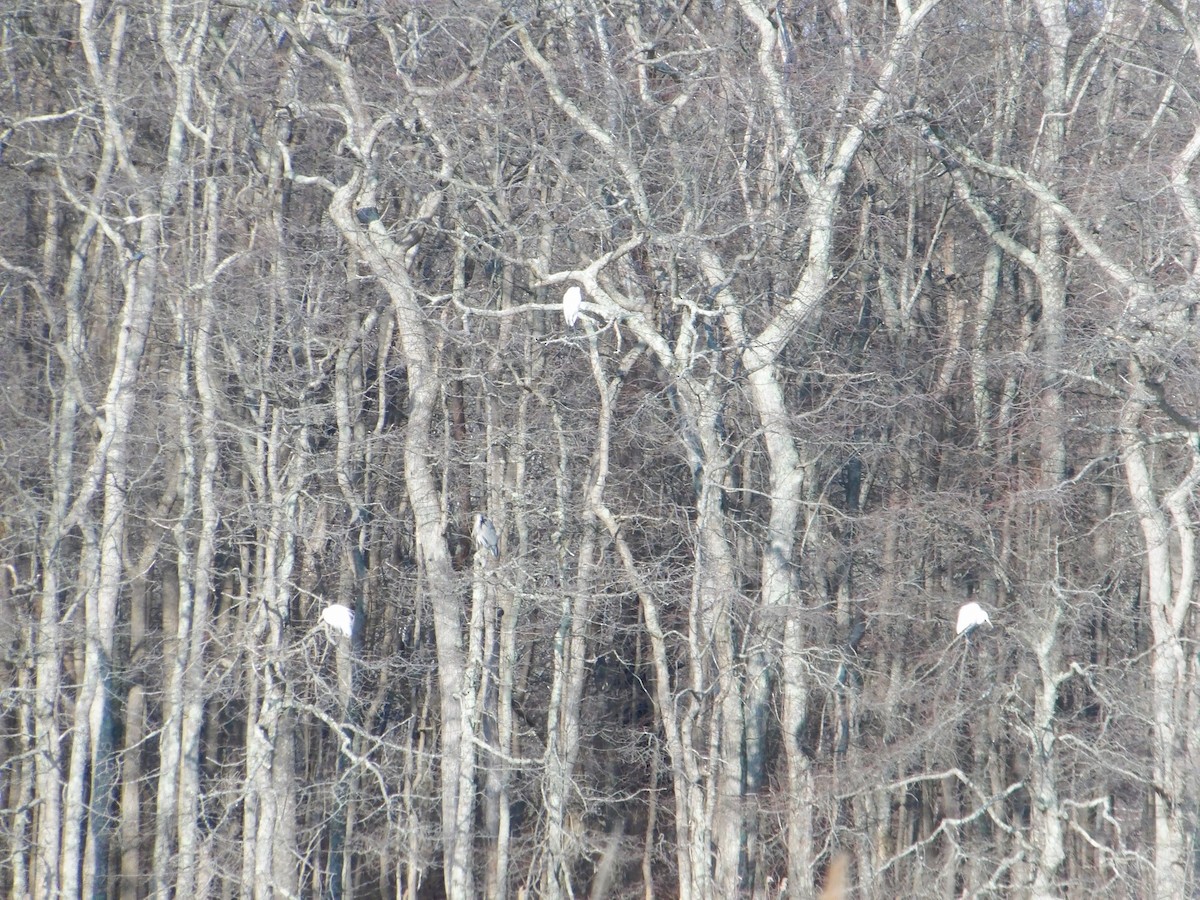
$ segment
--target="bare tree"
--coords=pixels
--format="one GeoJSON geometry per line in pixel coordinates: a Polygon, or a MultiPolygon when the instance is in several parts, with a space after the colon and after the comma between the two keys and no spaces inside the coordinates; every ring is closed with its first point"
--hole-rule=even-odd
{"type": "Polygon", "coordinates": [[[1200,71],[1193,14],[1172,4],[698,2],[523,5],[134,3],[18,4],[0,30],[7,84],[0,128],[0,316],[11,337],[0,352],[0,478],[0,885],[12,895],[326,895],[813,897],[828,880],[869,898],[991,894],[1187,896],[1196,883],[1195,492],[1199,385],[1192,298],[1200,241],[1192,172],[1198,150],[1191,87],[1200,71]],[[355,610],[350,640],[323,633],[320,615],[333,602],[355,610]],[[955,610],[973,600],[995,627],[955,636],[955,610]],[[496,530],[481,546],[471,540],[477,513],[496,530]]]}

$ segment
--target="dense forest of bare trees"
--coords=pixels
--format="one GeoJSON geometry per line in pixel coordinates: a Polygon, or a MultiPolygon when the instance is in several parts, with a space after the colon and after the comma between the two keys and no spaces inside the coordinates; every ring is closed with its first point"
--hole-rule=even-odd
{"type": "Polygon", "coordinates": [[[1197,603],[1200,466],[1200,9],[1180,0],[426,0],[10,0],[0,12],[0,888],[9,897],[813,898],[832,859],[846,860],[847,897],[1194,897],[1200,866],[1200,704],[1197,603]],[[972,599],[995,624],[956,638],[955,613],[972,599]],[[348,637],[320,622],[333,602],[356,611],[348,637]],[[477,513],[496,523],[498,555],[471,540],[477,513]],[[562,296],[581,289],[579,322],[564,322],[562,296]]]}

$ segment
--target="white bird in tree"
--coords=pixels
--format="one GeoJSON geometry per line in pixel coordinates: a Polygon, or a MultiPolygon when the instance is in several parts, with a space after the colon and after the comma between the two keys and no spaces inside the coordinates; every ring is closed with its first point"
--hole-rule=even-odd
{"type": "Polygon", "coordinates": [[[472,532],[472,536],[479,550],[489,553],[495,558],[499,557],[498,534],[493,522],[485,515],[476,513],[472,532]]]}
{"type": "Polygon", "coordinates": [[[577,321],[580,315],[581,306],[583,297],[580,287],[573,285],[566,290],[563,296],[562,305],[564,318],[568,327],[573,328],[577,321]]]}
{"type": "Polygon", "coordinates": [[[330,628],[350,639],[352,634],[355,615],[353,610],[341,604],[332,604],[324,609],[320,616],[321,621],[326,627],[327,633],[330,628]]]}
{"type": "Polygon", "coordinates": [[[986,623],[990,628],[992,624],[989,614],[976,602],[972,601],[961,606],[958,612],[956,627],[956,635],[970,634],[980,626],[986,623]]]}

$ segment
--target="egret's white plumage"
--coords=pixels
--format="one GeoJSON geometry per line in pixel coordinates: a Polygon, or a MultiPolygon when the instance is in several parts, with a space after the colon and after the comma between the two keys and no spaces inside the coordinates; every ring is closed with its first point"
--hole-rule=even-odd
{"type": "Polygon", "coordinates": [[[573,328],[579,317],[583,297],[580,287],[573,285],[566,290],[563,296],[562,305],[564,318],[568,327],[573,328]]]}
{"type": "Polygon", "coordinates": [[[320,618],[325,625],[349,638],[353,632],[354,612],[349,608],[340,604],[332,604],[322,611],[320,618]]]}
{"type": "Polygon", "coordinates": [[[983,624],[991,625],[989,614],[976,602],[972,601],[961,606],[958,612],[956,627],[956,634],[960,635],[973,630],[983,624]]]}
{"type": "Polygon", "coordinates": [[[498,533],[493,523],[486,515],[476,514],[472,532],[472,536],[478,548],[483,551],[489,553],[494,557],[499,558],[498,533]]]}

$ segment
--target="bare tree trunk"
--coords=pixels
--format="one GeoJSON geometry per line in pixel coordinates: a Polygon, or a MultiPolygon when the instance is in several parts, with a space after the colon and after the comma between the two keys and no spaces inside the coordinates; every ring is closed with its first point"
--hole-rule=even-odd
{"type": "MultiPolygon", "coordinates": [[[[397,340],[406,372],[409,402],[404,451],[404,470],[407,496],[413,511],[419,560],[433,613],[442,717],[441,746],[442,831],[445,889],[451,900],[474,897],[474,817],[478,672],[472,672],[463,648],[461,604],[454,588],[452,565],[443,526],[443,501],[432,466],[436,455],[429,436],[441,390],[426,321],[410,271],[421,250],[420,239],[441,203],[442,193],[436,188],[425,195],[415,213],[413,228],[399,241],[393,239],[376,218],[364,233],[353,210],[376,208],[377,175],[373,170],[373,141],[379,138],[348,61],[319,48],[309,48],[337,82],[350,131],[347,137],[365,166],[340,188],[321,178],[312,181],[332,190],[328,213],[345,239],[378,279],[391,300],[397,340]]],[[[451,177],[451,160],[442,158],[440,180],[444,185],[451,177]]],[[[328,25],[316,12],[300,28],[328,25]]],[[[422,102],[413,94],[419,116],[428,124],[422,102]]]]}
{"type": "MultiPolygon", "coordinates": [[[[216,481],[220,457],[217,435],[219,417],[217,382],[211,348],[215,314],[211,288],[202,291],[192,339],[195,391],[199,409],[196,423],[199,455],[196,490],[199,504],[199,517],[192,571],[190,629],[179,628],[180,650],[187,662],[182,671],[183,689],[181,698],[179,791],[182,801],[179,806],[176,890],[181,895],[195,890],[200,839],[201,779],[201,735],[205,724],[207,692],[206,637],[212,622],[210,613],[220,511],[216,493],[216,481]],[[185,649],[182,644],[185,635],[191,645],[185,649]]],[[[204,265],[208,283],[215,277],[218,266],[218,217],[221,209],[219,185],[211,181],[205,185],[206,242],[204,265]]]]}
{"type": "MultiPolygon", "coordinates": [[[[72,487],[72,461],[75,445],[78,406],[73,389],[64,391],[54,417],[54,453],[50,463],[52,500],[41,550],[41,578],[35,658],[34,734],[36,789],[40,802],[35,814],[36,852],[33,858],[34,897],[40,899],[60,896],[59,865],[63,834],[61,734],[58,719],[61,684],[61,661],[64,650],[59,620],[60,566],[64,564],[58,547],[66,532],[64,525],[72,487]]],[[[68,360],[79,361],[82,356],[82,327],[74,303],[68,303],[63,353],[68,360]]],[[[73,272],[77,280],[80,257],[76,254],[73,272]]],[[[67,290],[71,290],[72,280],[67,281],[67,290]]]]}
{"type": "MultiPolygon", "coordinates": [[[[476,680],[472,679],[462,641],[461,607],[454,591],[450,558],[442,526],[442,503],[430,462],[434,457],[429,430],[439,394],[424,317],[404,259],[412,248],[402,248],[376,228],[365,235],[355,226],[349,202],[358,192],[358,181],[337,190],[330,204],[331,217],[379,277],[391,297],[398,341],[407,372],[410,404],[404,455],[407,492],[415,516],[416,538],[433,612],[442,714],[442,833],[447,896],[454,899],[474,897],[473,846],[474,829],[476,680]]],[[[432,215],[440,198],[432,193],[423,205],[423,219],[432,215]]]]}
{"type": "MultiPolygon", "coordinates": [[[[82,775],[85,764],[90,768],[88,832],[83,871],[83,891],[104,893],[108,879],[110,819],[117,776],[113,713],[114,638],[123,573],[122,554],[127,516],[127,443],[137,402],[139,370],[158,287],[156,262],[124,266],[123,301],[98,443],[74,507],[82,510],[96,491],[102,492],[103,504],[95,551],[93,578],[85,596],[85,634],[83,671],[76,709],[76,739],[72,745],[71,779],[67,793],[69,812],[60,871],[68,894],[76,890],[77,830],[85,821],[82,803],[82,775]]],[[[124,149],[126,139],[111,84],[123,52],[127,15],[123,8],[111,18],[111,34],[106,56],[97,49],[93,3],[82,2],[79,19],[80,44],[104,113],[106,156],[117,162],[125,174],[136,181],[139,177],[124,149]]],[[[171,207],[178,196],[184,127],[191,106],[190,70],[181,74],[174,121],[165,155],[166,167],[157,191],[144,203],[138,245],[148,248],[157,245],[162,212],[171,207]]],[[[107,224],[104,229],[122,260],[134,255],[107,224]]]]}
{"type": "Polygon", "coordinates": [[[572,585],[564,585],[559,625],[554,638],[553,672],[547,723],[546,767],[544,794],[546,807],[547,855],[540,892],[542,896],[557,898],[576,895],[572,874],[578,852],[578,840],[568,835],[567,806],[576,791],[574,771],[579,753],[581,702],[587,669],[586,636],[598,554],[596,509],[602,507],[609,467],[612,412],[610,408],[621,379],[607,380],[593,331],[589,333],[589,359],[599,398],[597,442],[589,467],[590,479],[582,488],[585,496],[583,534],[578,553],[579,562],[572,585]]]}
{"type": "MultiPolygon", "coordinates": [[[[1188,618],[1194,601],[1196,576],[1196,539],[1189,501],[1200,479],[1200,453],[1196,449],[1197,434],[1191,434],[1191,466],[1182,480],[1164,494],[1159,496],[1140,431],[1140,420],[1146,411],[1148,398],[1144,390],[1128,402],[1124,417],[1122,458],[1133,507],[1143,532],[1146,550],[1145,570],[1150,624],[1153,643],[1150,671],[1153,691],[1151,699],[1154,755],[1152,797],[1155,830],[1154,887],[1156,897],[1186,896],[1192,876],[1190,841],[1194,841],[1195,813],[1188,802],[1195,787],[1194,773],[1187,772],[1194,724],[1194,704],[1189,698],[1187,653],[1184,647],[1188,618]]],[[[1134,378],[1143,378],[1139,366],[1133,369],[1134,378]]]]}
{"type": "MultiPolygon", "coordinates": [[[[1036,695],[1031,741],[1032,840],[1038,855],[1032,893],[1037,898],[1057,896],[1059,874],[1066,857],[1063,820],[1058,780],[1055,723],[1059,683],[1065,678],[1059,671],[1058,631],[1063,599],[1059,587],[1057,549],[1061,530],[1056,516],[1037,515],[1040,524],[1038,546],[1030,548],[1039,570],[1031,571],[1032,578],[1051,588],[1038,591],[1052,612],[1039,617],[1039,633],[1032,638],[1041,682],[1036,695]]],[[[1049,207],[1040,203],[1037,213],[1038,239],[1036,273],[1042,310],[1040,324],[1044,356],[1040,458],[1042,488],[1049,493],[1057,490],[1066,476],[1066,425],[1062,393],[1058,386],[1065,340],[1066,283],[1062,249],[1062,225],[1049,207]]],[[[1069,112],[1067,93],[1069,30],[1065,3],[1060,0],[1040,0],[1036,3],[1047,42],[1046,71],[1042,94],[1046,106],[1038,160],[1039,178],[1052,183],[1057,180],[1069,112]]]]}
{"type": "Polygon", "coordinates": [[[105,413],[97,461],[103,474],[103,508],[97,551],[94,591],[88,591],[85,603],[85,662],[78,707],[87,707],[88,724],[73,752],[89,747],[91,752],[90,825],[84,884],[85,892],[103,891],[108,871],[108,853],[113,795],[117,777],[113,719],[114,637],[124,569],[122,558],[127,512],[127,443],[137,402],[138,372],[157,291],[153,265],[146,267],[146,278],[137,278],[138,267],[129,267],[125,287],[126,296],[113,361],[113,371],[104,405],[105,413]]]}
{"type": "Polygon", "coordinates": [[[296,509],[306,474],[304,431],[294,435],[294,445],[289,447],[280,410],[268,411],[264,397],[259,413],[261,468],[255,480],[266,497],[271,519],[262,540],[260,573],[250,625],[254,669],[249,677],[253,683],[246,725],[246,756],[247,780],[243,822],[244,841],[242,882],[253,897],[271,897],[275,891],[294,894],[299,883],[294,841],[294,819],[290,817],[293,787],[291,714],[287,708],[286,647],[284,627],[288,616],[290,580],[295,557],[296,509]]]}
{"type": "Polygon", "coordinates": [[[693,599],[694,611],[689,623],[691,687],[696,696],[712,695],[708,726],[696,735],[691,751],[707,759],[704,828],[693,831],[693,876],[704,874],[694,883],[698,896],[734,896],[740,891],[744,837],[744,780],[742,695],[745,670],[736,647],[735,629],[744,630],[748,620],[738,608],[739,598],[732,549],[722,498],[728,487],[728,457],[718,434],[719,403],[714,383],[709,380],[689,417],[699,433],[704,458],[700,468],[701,488],[697,503],[696,573],[693,599]],[[711,877],[706,860],[710,852],[716,852],[711,877]],[[704,850],[695,840],[700,834],[704,837],[704,850]]]}
{"type": "MultiPolygon", "coordinates": [[[[5,810],[4,825],[11,892],[13,896],[32,896],[29,867],[30,857],[28,850],[33,836],[31,811],[36,787],[34,757],[34,733],[31,701],[24,701],[14,711],[13,721],[18,730],[0,742],[0,751],[9,762],[9,774],[0,788],[0,807],[5,810]]],[[[0,646],[7,650],[15,645],[16,654],[12,681],[20,696],[34,698],[33,668],[29,663],[33,658],[33,634],[28,628],[17,634],[17,622],[15,618],[0,631],[0,646]]],[[[0,607],[11,609],[27,602],[29,585],[19,586],[16,566],[7,562],[0,574],[0,607]],[[24,595],[18,601],[13,595],[15,590],[24,595]]],[[[7,675],[8,665],[3,665],[0,672],[7,675]]]]}
{"type": "MultiPolygon", "coordinates": [[[[38,756],[38,791],[44,803],[37,820],[39,854],[35,890],[38,897],[56,897],[63,891],[78,891],[80,806],[76,799],[82,789],[63,783],[61,737],[57,716],[61,678],[60,662],[66,650],[60,639],[61,546],[74,526],[80,498],[89,503],[96,490],[95,466],[90,467],[81,490],[84,496],[73,501],[73,457],[76,447],[77,418],[80,408],[89,409],[74,377],[86,360],[84,324],[81,309],[86,274],[85,267],[99,224],[97,215],[87,216],[74,239],[70,266],[62,288],[66,319],[61,354],[66,364],[66,384],[56,415],[55,455],[51,463],[53,501],[42,549],[42,581],[37,654],[37,696],[35,710],[38,756]]],[[[117,156],[111,140],[107,140],[95,173],[96,197],[105,190],[117,156]]]]}
{"type": "MultiPolygon", "coordinates": [[[[147,885],[142,864],[144,839],[141,795],[144,775],[141,763],[142,745],[146,735],[147,704],[145,686],[135,679],[130,685],[125,698],[124,732],[122,751],[119,834],[120,854],[117,896],[124,898],[136,898],[146,891],[147,885]]],[[[143,564],[132,571],[127,567],[129,582],[131,669],[136,671],[147,663],[149,636],[147,614],[149,610],[147,580],[142,573],[147,571],[158,551],[159,539],[152,539],[139,556],[137,562],[143,564]]],[[[174,490],[168,487],[168,494],[173,495],[174,490]]]]}
{"type": "Polygon", "coordinates": [[[338,433],[336,453],[336,476],[351,524],[357,524],[357,542],[348,549],[349,565],[340,581],[343,600],[354,612],[354,623],[349,640],[336,640],[340,721],[347,731],[337,736],[339,748],[333,799],[333,811],[327,827],[329,847],[327,894],[336,900],[346,893],[353,894],[346,848],[350,822],[351,800],[356,782],[355,769],[349,751],[353,743],[352,735],[360,730],[364,712],[357,658],[362,649],[367,619],[365,588],[368,571],[365,550],[368,534],[364,519],[366,507],[364,477],[360,460],[366,434],[361,399],[364,395],[362,376],[362,344],[365,336],[376,330],[381,310],[377,305],[359,322],[356,316],[349,319],[350,330],[337,355],[334,380],[334,402],[338,433]]]}
{"type": "MultiPolygon", "coordinates": [[[[176,830],[178,823],[184,683],[189,664],[195,607],[191,532],[196,501],[196,456],[192,439],[192,419],[189,400],[192,377],[190,355],[184,353],[176,386],[179,403],[177,408],[181,456],[178,494],[181,506],[175,521],[174,536],[177,557],[175,568],[177,605],[174,611],[175,632],[166,634],[164,640],[166,666],[164,671],[163,722],[159,735],[159,767],[155,813],[155,839],[153,869],[154,890],[161,895],[168,893],[177,882],[177,872],[172,873],[170,864],[176,860],[176,830]]],[[[179,341],[184,347],[191,339],[190,328],[183,309],[177,309],[176,324],[179,341]]],[[[168,616],[164,615],[164,627],[169,625],[168,616]]]]}

